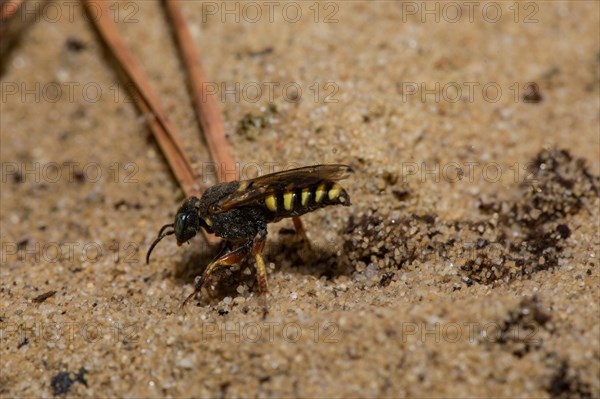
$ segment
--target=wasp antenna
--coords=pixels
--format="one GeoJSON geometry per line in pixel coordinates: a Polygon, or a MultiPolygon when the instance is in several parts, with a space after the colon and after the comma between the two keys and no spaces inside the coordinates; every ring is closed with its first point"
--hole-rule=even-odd
{"type": "Polygon", "coordinates": [[[162,227],[157,238],[151,245],[147,253],[146,260],[146,264],[149,264],[150,256],[151,253],[155,246],[166,236],[174,234],[174,230],[168,231],[166,233],[162,234],[162,232],[165,228],[169,226],[170,225],[166,225],[162,227]]]}
{"type": "Polygon", "coordinates": [[[169,227],[170,227],[174,228],[174,224],[167,224],[163,226],[162,226],[160,230],[159,229],[158,237],[160,237],[165,229],[169,227]]]}

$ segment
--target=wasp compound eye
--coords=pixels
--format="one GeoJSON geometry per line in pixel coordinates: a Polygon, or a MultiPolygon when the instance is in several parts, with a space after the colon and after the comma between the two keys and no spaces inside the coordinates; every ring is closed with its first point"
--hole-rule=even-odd
{"type": "Polygon", "coordinates": [[[175,219],[174,228],[175,234],[177,241],[178,245],[180,245],[185,242],[186,242],[195,236],[199,229],[199,220],[196,211],[182,211],[177,214],[175,219]]]}

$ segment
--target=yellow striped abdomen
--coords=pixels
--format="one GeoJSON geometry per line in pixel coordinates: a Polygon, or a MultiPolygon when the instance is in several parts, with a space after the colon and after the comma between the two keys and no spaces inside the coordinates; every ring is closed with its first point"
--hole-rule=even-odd
{"type": "Polygon", "coordinates": [[[336,182],[330,181],[322,181],[308,187],[296,187],[290,185],[279,192],[272,192],[267,194],[264,199],[264,206],[274,219],[286,217],[298,216],[329,205],[350,205],[350,199],[346,191],[341,185],[336,182]]]}

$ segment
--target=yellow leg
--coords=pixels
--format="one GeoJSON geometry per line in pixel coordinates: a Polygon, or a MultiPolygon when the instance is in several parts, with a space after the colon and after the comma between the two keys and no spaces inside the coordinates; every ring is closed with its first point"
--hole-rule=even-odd
{"type": "Polygon", "coordinates": [[[261,294],[265,295],[268,293],[267,270],[262,255],[258,253],[255,254],[257,273],[257,277],[261,294]]]}
{"type": "Polygon", "coordinates": [[[263,318],[265,318],[268,313],[268,305],[267,300],[268,288],[267,271],[265,263],[263,258],[261,254],[264,248],[266,240],[266,231],[262,231],[264,232],[259,233],[259,238],[255,242],[253,249],[253,252],[255,256],[257,272],[257,279],[262,298],[263,306],[263,318]]]}

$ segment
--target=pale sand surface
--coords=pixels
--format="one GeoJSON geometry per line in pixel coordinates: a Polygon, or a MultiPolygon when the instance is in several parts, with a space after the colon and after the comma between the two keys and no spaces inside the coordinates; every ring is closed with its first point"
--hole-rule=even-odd
{"type": "MultiPolygon", "coordinates": [[[[352,165],[356,174],[345,183],[354,206],[325,209],[303,217],[313,250],[285,231],[293,226],[288,219],[270,227],[266,258],[269,263],[270,313],[263,321],[252,262],[218,274],[212,298],[201,296],[183,314],[178,307],[193,288],[193,280],[215,253],[198,236],[181,249],[167,238],[155,249],[150,266],[144,263],[145,252],[161,225],[171,222],[183,197],[136,107],[130,101],[109,56],[77,4],[71,18],[64,3],[53,3],[62,13],[58,19],[47,8],[28,25],[4,61],[0,127],[2,171],[1,214],[2,255],[0,301],[0,396],[5,397],[77,396],[98,397],[491,397],[600,397],[599,248],[599,2],[521,2],[517,15],[513,2],[476,3],[471,22],[467,7],[454,24],[455,10],[434,2],[357,1],[301,4],[303,16],[293,23],[294,10],[274,1],[272,19],[265,4],[258,21],[247,3],[240,3],[237,23],[220,2],[187,1],[182,5],[217,94],[241,177],[295,165],[340,162],[352,165]],[[542,97],[539,103],[524,102],[527,82],[536,82],[542,97]],[[33,299],[54,289],[56,294],[38,303],[33,299]],[[224,95],[222,84],[239,91],[224,95]],[[436,5],[439,14],[422,14],[436,5]],[[496,7],[503,15],[494,22],[496,7]]],[[[162,8],[157,1],[117,2],[111,8],[127,43],[147,73],[170,118],[178,128],[204,185],[214,184],[206,147],[200,136],[178,56],[162,8]]]]}

